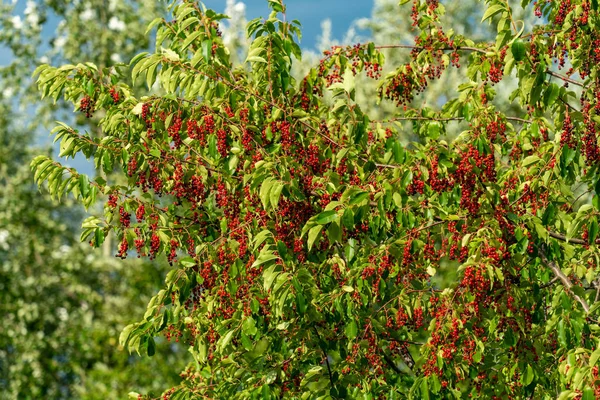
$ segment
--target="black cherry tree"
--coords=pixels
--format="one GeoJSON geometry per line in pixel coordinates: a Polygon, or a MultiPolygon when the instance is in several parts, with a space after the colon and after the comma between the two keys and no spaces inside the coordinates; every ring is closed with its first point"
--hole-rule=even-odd
{"type": "Polygon", "coordinates": [[[444,23],[444,5],[435,0],[417,1],[404,6],[416,33],[414,44],[373,43],[331,48],[305,77],[293,77],[290,67],[301,58],[299,22],[289,20],[281,0],[269,0],[271,15],[248,23],[249,53],[243,65],[234,66],[220,36],[219,23],[225,16],[188,0],[173,2],[169,19],[156,19],[156,51],[135,56],[129,66],[108,70],[89,64],[39,67],[36,73],[42,96],[73,102],[76,112],[98,119],[102,135],[92,136],[60,122],[53,131],[65,158],[80,153],[93,160],[99,176],[94,180],[43,155],[32,162],[36,180],[58,198],[69,192],[89,207],[103,198],[105,213],[87,218],[81,238],[98,247],[110,231],[118,237],[117,256],[165,257],[172,267],[161,290],[152,299],[142,320],[125,328],[120,340],[129,350],[154,354],[159,336],[187,344],[193,358],[177,387],[164,389],[163,399],[220,398],[486,398],[592,399],[600,396],[598,308],[600,297],[598,218],[600,203],[598,128],[600,121],[600,29],[597,0],[544,1],[514,5],[502,0],[485,1],[482,23],[490,23],[497,34],[493,42],[479,42],[457,34],[444,23]],[[397,107],[392,119],[375,120],[355,100],[355,76],[363,74],[379,83],[372,102],[393,102],[397,107]],[[447,82],[456,89],[439,107],[419,106],[419,95],[450,68],[465,68],[464,82],[447,82]],[[529,31],[513,15],[513,7],[533,8],[540,21],[529,31]],[[385,47],[411,55],[406,64],[387,66],[381,52],[385,47]],[[494,100],[498,94],[521,106],[519,113],[496,108],[494,100]],[[513,93],[496,93],[493,86],[502,80],[516,81],[513,93]],[[129,78],[146,82],[148,93],[135,95],[129,78]],[[449,135],[451,123],[462,133],[449,135]]]}

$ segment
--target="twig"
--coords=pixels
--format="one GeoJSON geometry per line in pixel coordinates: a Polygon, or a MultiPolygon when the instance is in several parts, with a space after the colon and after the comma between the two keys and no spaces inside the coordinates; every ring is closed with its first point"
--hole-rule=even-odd
{"type": "Polygon", "coordinates": [[[540,289],[543,289],[549,287],[558,281],[558,278],[556,277],[555,276],[552,280],[545,284],[540,286],[540,289]]]}
{"type": "MultiPolygon", "coordinates": [[[[325,355],[325,361],[327,366],[331,387],[334,388],[335,386],[333,381],[333,377],[330,365],[327,354],[323,348],[320,349],[322,350],[324,357],[325,355]]],[[[319,339],[320,342],[321,340],[321,338],[316,327],[313,327],[315,332],[315,333],[319,339]]]]}
{"type": "Polygon", "coordinates": [[[583,88],[587,88],[585,85],[580,82],[574,80],[565,76],[549,70],[546,70],[547,75],[548,74],[564,81],[575,85],[583,88]]]}
{"type": "Polygon", "coordinates": [[[402,371],[397,367],[395,363],[386,353],[382,351],[383,357],[387,364],[397,373],[402,373],[402,371]]]}
{"type": "MultiPolygon", "coordinates": [[[[561,240],[567,243],[570,243],[582,245],[586,245],[589,243],[588,242],[582,239],[578,238],[568,238],[565,236],[561,234],[555,232],[549,231],[549,235],[554,238],[557,239],[561,240]]],[[[597,239],[595,243],[600,244],[600,239],[597,239]]]]}
{"type": "MultiPolygon", "coordinates": [[[[476,52],[486,54],[487,52],[486,50],[474,47],[464,46],[457,46],[455,47],[446,47],[442,48],[432,49],[430,50],[454,51],[460,51],[458,50],[476,52]]],[[[399,45],[385,45],[375,46],[376,49],[392,49],[397,48],[408,49],[425,50],[425,48],[421,46],[407,45],[403,45],[397,44],[399,45]]]]}
{"type": "MultiPolygon", "coordinates": [[[[462,121],[466,119],[463,117],[434,117],[412,116],[405,116],[401,117],[398,117],[383,121],[371,121],[372,124],[379,123],[389,123],[397,121],[436,121],[440,122],[453,121],[462,121]]],[[[505,116],[506,120],[514,121],[524,123],[531,123],[534,121],[518,117],[509,116],[505,116]]]]}
{"type": "Polygon", "coordinates": [[[590,307],[585,299],[582,298],[576,294],[571,290],[573,284],[568,277],[564,274],[560,268],[554,261],[548,260],[544,251],[540,246],[538,249],[538,253],[543,262],[551,269],[554,274],[562,283],[566,290],[570,292],[573,296],[581,305],[586,313],[589,313],[590,307]]]}

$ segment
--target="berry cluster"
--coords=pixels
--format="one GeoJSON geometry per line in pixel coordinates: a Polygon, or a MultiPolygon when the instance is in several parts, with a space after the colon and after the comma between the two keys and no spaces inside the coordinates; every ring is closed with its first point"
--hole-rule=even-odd
{"type": "Polygon", "coordinates": [[[88,96],[86,95],[80,100],[79,107],[79,111],[83,112],[86,115],[87,119],[91,117],[94,111],[94,103],[92,99],[88,96]]]}

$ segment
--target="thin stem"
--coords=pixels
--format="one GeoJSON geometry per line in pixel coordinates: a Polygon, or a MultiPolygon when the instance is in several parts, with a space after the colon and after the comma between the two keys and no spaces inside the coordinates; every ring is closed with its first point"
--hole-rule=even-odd
{"type": "Polygon", "coordinates": [[[544,264],[549,267],[554,274],[561,282],[567,291],[571,293],[574,299],[579,302],[582,307],[586,313],[589,313],[590,307],[586,300],[574,293],[571,289],[574,285],[573,284],[568,277],[564,274],[560,268],[555,262],[548,259],[543,249],[538,247],[538,253],[544,264]]]}
{"type": "MultiPolygon", "coordinates": [[[[476,52],[480,53],[485,54],[488,52],[486,50],[474,47],[464,46],[458,46],[456,47],[448,47],[433,49],[431,50],[454,51],[459,51],[457,50],[466,51],[476,52]]],[[[393,48],[411,49],[424,50],[425,48],[421,46],[407,45],[403,45],[397,44],[399,45],[385,45],[375,46],[376,49],[395,49],[393,48]]]]}

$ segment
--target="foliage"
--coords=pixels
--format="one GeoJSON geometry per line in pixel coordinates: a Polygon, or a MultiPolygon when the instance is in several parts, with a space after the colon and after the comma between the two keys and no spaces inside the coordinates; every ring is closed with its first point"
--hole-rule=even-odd
{"type": "Polygon", "coordinates": [[[0,291],[0,313],[3,317],[3,328],[0,332],[0,399],[73,398],[100,399],[123,396],[133,382],[151,391],[176,381],[177,352],[167,347],[162,348],[161,362],[129,356],[118,345],[119,332],[134,314],[142,317],[149,292],[163,280],[163,269],[151,263],[130,262],[125,264],[105,259],[100,252],[91,253],[77,242],[76,231],[83,212],[73,204],[56,205],[47,195],[39,196],[24,160],[33,156],[30,151],[22,150],[26,141],[12,127],[10,136],[0,130],[1,148],[15,151],[0,161],[0,291]],[[19,146],[10,145],[15,138],[19,146]],[[151,375],[160,370],[159,378],[151,375]]]}
{"type": "Polygon", "coordinates": [[[89,252],[89,247],[79,243],[79,227],[84,215],[82,207],[70,199],[59,205],[46,194],[39,193],[27,166],[34,154],[41,152],[33,127],[46,120],[59,118],[55,107],[36,109],[36,118],[23,117],[24,111],[19,105],[26,105],[26,112],[31,113],[39,99],[32,104],[29,94],[31,67],[39,64],[38,55],[61,63],[79,54],[100,64],[108,61],[111,54],[128,58],[140,48],[147,47],[148,39],[144,34],[148,19],[158,7],[155,2],[146,2],[148,13],[135,14],[138,2],[90,2],[51,1],[27,1],[23,19],[14,14],[16,2],[0,4],[0,42],[13,54],[0,69],[0,312],[3,322],[0,332],[0,399],[74,398],[83,399],[119,398],[125,396],[132,383],[148,392],[156,391],[177,381],[179,370],[184,366],[181,347],[160,346],[160,360],[128,355],[118,343],[119,333],[134,315],[142,316],[152,289],[164,279],[164,263],[131,260],[124,264],[107,257],[106,250],[89,252]],[[127,32],[106,29],[113,13],[127,22],[127,32]],[[53,24],[58,24],[57,35],[50,46],[44,43],[53,24]],[[97,10],[107,18],[88,20],[80,16],[93,15],[97,10]],[[86,21],[86,32],[74,29],[86,21]],[[35,141],[39,146],[31,148],[35,141]]]}
{"type": "Polygon", "coordinates": [[[180,385],[167,390],[162,398],[548,398],[594,398],[600,394],[598,383],[598,231],[600,150],[596,133],[600,110],[598,80],[598,9],[596,1],[522,3],[521,8],[532,7],[541,21],[526,32],[508,2],[488,0],[481,21],[493,23],[498,33],[490,42],[452,33],[444,24],[444,7],[435,0],[413,3],[409,21],[420,31],[412,46],[384,43],[334,48],[301,80],[290,75],[291,65],[302,56],[297,43],[299,23],[288,19],[280,0],[270,0],[271,16],[248,22],[249,52],[244,66],[233,68],[216,23],[225,17],[190,1],[172,3],[172,21],[155,20],[157,50],[134,57],[129,67],[111,71],[88,64],[38,67],[38,85],[43,95],[72,101],[78,111],[91,117],[101,112],[101,140],[60,123],[54,131],[67,158],[80,152],[93,159],[99,172],[120,168],[129,176],[126,184],[100,178],[93,180],[42,155],[31,162],[37,183],[48,181],[49,192],[57,198],[68,192],[87,205],[101,195],[108,196],[103,216],[91,216],[83,224],[83,238],[99,247],[108,232],[116,232],[120,241],[118,256],[125,258],[133,252],[152,258],[165,253],[172,268],[163,287],[150,301],[145,319],[124,329],[120,341],[130,349],[154,354],[158,335],[188,343],[193,357],[180,385]],[[418,139],[403,147],[396,126],[371,118],[355,101],[357,74],[364,74],[378,82],[380,100],[397,105],[394,120],[409,122],[418,139]],[[450,68],[465,69],[465,81],[450,82],[456,89],[440,109],[410,107],[450,68]],[[520,110],[496,108],[494,85],[513,75],[519,84],[507,99],[520,105],[520,110]],[[393,72],[381,77],[382,48],[406,49],[411,61],[393,67],[393,72]],[[158,81],[165,94],[136,97],[125,82],[129,74],[151,87],[158,81]],[[449,121],[460,121],[463,131],[455,139],[445,136],[449,121]],[[590,203],[578,194],[595,193],[590,203]],[[579,96],[568,85],[582,88],[579,96]]]}

